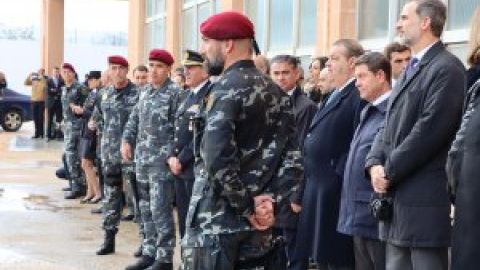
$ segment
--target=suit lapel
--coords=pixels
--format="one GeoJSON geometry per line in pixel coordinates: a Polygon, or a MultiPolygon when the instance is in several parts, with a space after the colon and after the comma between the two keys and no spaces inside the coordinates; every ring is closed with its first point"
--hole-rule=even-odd
{"type": "Polygon", "coordinates": [[[409,76],[406,75],[406,72],[403,72],[401,81],[398,82],[394,88],[391,98],[391,104],[393,105],[401,94],[419,74],[422,69],[426,65],[439,53],[444,50],[443,42],[439,41],[433,45],[427,52],[418,64],[414,69],[412,74],[409,76]]]}
{"type": "MultiPolygon", "coordinates": [[[[313,129],[318,123],[320,120],[333,111],[339,106],[342,100],[348,96],[353,89],[355,85],[355,81],[352,81],[343,89],[341,91],[336,97],[332,97],[335,98],[329,102],[327,99],[328,104],[318,111],[317,112],[311,124],[309,129],[313,129]]],[[[337,91],[339,90],[334,90],[337,91]]]]}

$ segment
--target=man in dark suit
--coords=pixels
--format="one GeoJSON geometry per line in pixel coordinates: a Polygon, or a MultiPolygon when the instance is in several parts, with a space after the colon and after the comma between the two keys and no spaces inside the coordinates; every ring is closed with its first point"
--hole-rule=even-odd
{"type": "Polygon", "coordinates": [[[404,7],[397,25],[397,30],[402,42],[412,49],[412,60],[393,91],[386,117],[384,127],[377,136],[367,157],[366,168],[370,174],[374,190],[379,193],[384,193],[393,198],[393,218],[380,222],[380,239],[386,242],[386,263],[389,270],[427,269],[448,270],[448,247],[450,243],[450,205],[446,187],[447,183],[445,166],[448,149],[460,124],[466,82],[464,66],[455,56],[446,50],[440,39],[446,19],[446,7],[441,0],[414,0],[407,3],[404,7]]]}
{"type": "Polygon", "coordinates": [[[355,270],[385,270],[385,245],[378,240],[378,223],[370,213],[369,203],[373,193],[373,188],[364,171],[366,156],[375,137],[384,120],[391,88],[391,67],[388,59],[380,53],[374,52],[361,56],[355,63],[355,72],[356,84],[361,98],[369,102],[362,111],[360,122],[355,132],[350,148],[344,174],[339,218],[337,230],[342,233],[353,236],[354,244],[355,270]]]}
{"type": "Polygon", "coordinates": [[[200,54],[194,51],[187,50],[184,59],[183,63],[185,75],[185,82],[190,92],[179,107],[175,115],[175,129],[174,142],[170,147],[167,161],[174,177],[176,178],[174,182],[175,186],[175,197],[179,220],[180,235],[183,237],[185,230],[185,222],[189,204],[192,193],[193,184],[195,179],[193,166],[194,162],[193,121],[199,112],[200,107],[209,91],[210,85],[209,77],[203,65],[204,59],[200,54]]]}
{"type": "Polygon", "coordinates": [[[317,264],[319,269],[353,269],[354,261],[352,237],[336,232],[339,210],[343,174],[350,144],[356,127],[359,121],[360,113],[365,103],[360,98],[354,79],[354,61],[364,53],[363,48],[356,41],[348,39],[342,39],[335,42],[331,48],[327,66],[332,78],[332,86],[336,88],[329,97],[322,109],[317,112],[307,132],[303,149],[306,180],[298,229],[296,254],[306,260],[310,255],[317,264]]]}
{"type": "Polygon", "coordinates": [[[47,94],[47,98],[46,103],[48,113],[47,126],[47,140],[49,141],[55,139],[56,135],[56,128],[53,123],[54,117],[57,128],[63,120],[62,110],[61,99],[61,87],[65,84],[61,76],[59,67],[54,67],[52,75],[48,80],[47,94]]]}
{"type": "MultiPolygon", "coordinates": [[[[313,101],[304,94],[298,83],[300,77],[299,68],[300,63],[297,57],[289,55],[277,55],[271,61],[270,72],[270,76],[275,83],[283,89],[291,98],[294,113],[296,128],[296,133],[300,149],[302,149],[305,136],[313,118],[318,108],[313,101]]],[[[301,191],[296,197],[292,199],[291,211],[283,222],[276,221],[274,230],[275,234],[284,236],[287,245],[286,252],[281,252],[278,254],[276,270],[287,269],[287,261],[288,263],[288,269],[294,269],[299,262],[294,256],[296,231],[298,220],[298,214],[301,210],[301,191]]]]}

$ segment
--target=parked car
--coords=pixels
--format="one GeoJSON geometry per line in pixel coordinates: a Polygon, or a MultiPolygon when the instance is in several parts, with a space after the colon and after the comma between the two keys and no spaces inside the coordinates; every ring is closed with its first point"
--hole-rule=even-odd
{"type": "Polygon", "coordinates": [[[31,105],[30,96],[19,93],[13,90],[6,88],[2,88],[4,89],[0,89],[0,124],[4,131],[13,132],[19,130],[23,123],[27,121],[31,121],[31,105]]]}

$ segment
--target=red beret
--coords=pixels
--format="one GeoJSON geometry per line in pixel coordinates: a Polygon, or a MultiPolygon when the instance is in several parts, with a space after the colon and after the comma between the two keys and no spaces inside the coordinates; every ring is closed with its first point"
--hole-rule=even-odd
{"type": "Polygon", "coordinates": [[[153,60],[160,61],[164,63],[169,66],[171,66],[174,62],[174,60],[172,56],[168,51],[161,49],[152,49],[149,54],[149,60],[153,60]]]}
{"type": "Polygon", "coordinates": [[[108,56],[108,63],[111,64],[115,64],[120,65],[126,67],[130,66],[129,65],[128,61],[123,57],[118,55],[108,56]]]}
{"type": "Polygon", "coordinates": [[[254,27],[252,22],[244,15],[240,13],[232,11],[218,13],[210,17],[202,23],[200,27],[200,31],[205,37],[218,40],[227,39],[247,39],[245,38],[254,39],[254,27]]]}
{"type": "Polygon", "coordinates": [[[64,63],[62,66],[63,69],[68,69],[74,73],[76,73],[75,69],[74,69],[73,65],[72,65],[69,63],[64,63]]]}

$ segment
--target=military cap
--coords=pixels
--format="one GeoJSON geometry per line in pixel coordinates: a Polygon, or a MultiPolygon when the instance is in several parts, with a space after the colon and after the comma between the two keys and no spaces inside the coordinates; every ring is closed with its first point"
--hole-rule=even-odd
{"type": "Polygon", "coordinates": [[[101,77],[101,71],[90,71],[88,75],[88,79],[100,79],[101,77]]]}
{"type": "Polygon", "coordinates": [[[111,64],[115,64],[120,65],[126,67],[130,66],[129,65],[128,61],[123,57],[118,55],[108,56],[108,63],[111,64]]]}
{"type": "Polygon", "coordinates": [[[76,72],[72,64],[68,63],[64,63],[62,66],[63,69],[68,69],[74,73],[76,73],[76,72]]]}
{"type": "Polygon", "coordinates": [[[205,37],[218,40],[231,39],[254,39],[254,27],[252,22],[244,15],[240,13],[232,11],[218,13],[210,17],[202,23],[200,27],[200,31],[205,37]]]}
{"type": "Polygon", "coordinates": [[[149,60],[153,60],[162,62],[169,66],[171,66],[174,62],[174,60],[172,56],[168,51],[161,49],[152,49],[149,54],[149,60]]]}
{"type": "Polygon", "coordinates": [[[195,51],[190,50],[186,50],[184,54],[184,58],[182,64],[184,66],[202,66],[204,61],[204,59],[201,54],[195,51]]]}

